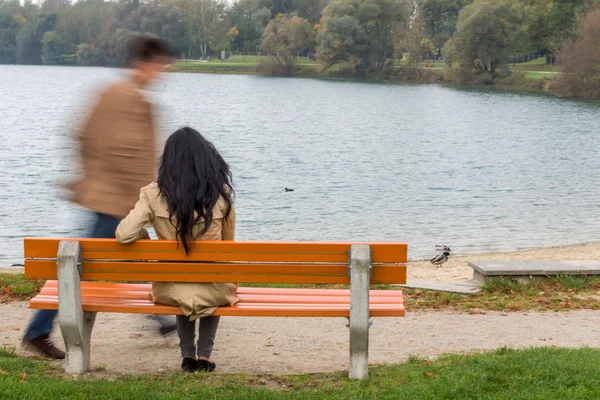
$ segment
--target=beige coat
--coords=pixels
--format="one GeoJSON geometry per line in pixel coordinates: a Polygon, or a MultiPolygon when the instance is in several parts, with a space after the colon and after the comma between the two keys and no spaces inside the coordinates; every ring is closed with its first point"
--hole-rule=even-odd
{"type": "MultiPolygon", "coordinates": [[[[152,299],[157,303],[178,306],[192,320],[212,314],[218,306],[234,305],[238,301],[236,294],[238,285],[233,283],[182,283],[156,282],[152,284],[152,299]]],[[[148,236],[144,226],[152,224],[160,240],[176,240],[175,228],[169,219],[168,206],[160,194],[157,184],[153,183],[141,189],[138,202],[130,213],[119,225],[116,232],[116,238],[121,243],[130,243],[148,236]]],[[[226,208],[226,202],[221,198],[213,209],[213,220],[207,232],[196,240],[233,240],[235,233],[235,211],[232,207],[229,217],[225,220],[226,208]]],[[[201,228],[200,224],[195,227],[194,235],[197,235],[201,228]]]]}
{"type": "Polygon", "coordinates": [[[141,86],[130,80],[112,85],[102,94],[79,135],[81,161],[83,172],[81,179],[66,186],[72,191],[72,201],[86,208],[119,218],[124,217],[136,203],[139,193],[139,188],[156,179],[156,141],[150,103],[145,100],[140,90],[141,86]]]}

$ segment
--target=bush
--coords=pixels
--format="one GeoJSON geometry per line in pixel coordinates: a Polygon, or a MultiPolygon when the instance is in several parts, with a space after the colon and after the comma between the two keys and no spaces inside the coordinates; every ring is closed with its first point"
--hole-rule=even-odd
{"type": "Polygon", "coordinates": [[[270,75],[293,75],[298,60],[297,56],[299,52],[303,52],[308,48],[311,30],[310,23],[305,19],[294,16],[290,18],[282,14],[278,14],[275,18],[270,21],[264,31],[261,43],[261,49],[269,55],[259,68],[264,73],[270,75]]]}
{"type": "Polygon", "coordinates": [[[559,65],[560,69],[563,74],[553,87],[557,94],[565,96],[588,97],[600,97],[600,8],[590,11],[581,21],[577,38],[564,41],[559,58],[559,65]]]}
{"type": "Polygon", "coordinates": [[[99,66],[104,65],[104,60],[103,53],[101,49],[97,48],[93,45],[87,43],[83,43],[78,45],[76,54],[77,56],[77,64],[81,66],[99,66]]]}
{"type": "Polygon", "coordinates": [[[448,75],[461,82],[484,83],[492,83],[494,79],[500,75],[503,68],[514,52],[526,32],[527,11],[522,2],[515,0],[481,0],[464,7],[460,12],[454,37],[444,44],[443,52],[447,65],[448,75]]]}

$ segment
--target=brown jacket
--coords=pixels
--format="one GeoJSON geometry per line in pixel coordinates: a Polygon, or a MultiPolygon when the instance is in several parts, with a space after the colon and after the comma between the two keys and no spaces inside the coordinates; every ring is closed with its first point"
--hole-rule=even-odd
{"type": "MultiPolygon", "coordinates": [[[[212,314],[218,306],[234,305],[238,301],[236,294],[238,285],[233,283],[197,283],[153,282],[152,287],[152,298],[157,303],[178,306],[192,320],[212,314]]],[[[146,225],[151,224],[160,240],[176,240],[176,228],[169,218],[168,207],[155,182],[141,189],[138,201],[127,217],[121,221],[116,231],[116,238],[121,243],[130,243],[140,239],[147,238],[146,225]]],[[[213,219],[208,229],[198,240],[234,240],[235,234],[235,208],[231,209],[230,215],[226,219],[227,203],[221,197],[213,209],[213,219]]],[[[194,235],[198,235],[203,221],[194,227],[194,235]]]]}
{"type": "Polygon", "coordinates": [[[131,81],[125,81],[111,86],[102,95],[79,135],[81,162],[83,169],[83,175],[81,179],[68,185],[73,194],[72,201],[86,208],[119,218],[125,217],[138,200],[139,188],[156,179],[156,141],[151,106],[144,98],[138,85],[131,81]]]}

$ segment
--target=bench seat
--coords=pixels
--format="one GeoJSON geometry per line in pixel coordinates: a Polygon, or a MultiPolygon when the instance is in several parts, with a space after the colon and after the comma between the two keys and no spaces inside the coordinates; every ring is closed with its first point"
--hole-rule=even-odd
{"type": "MultiPolygon", "coordinates": [[[[350,291],[342,289],[316,289],[262,288],[240,287],[237,294],[240,301],[234,306],[219,307],[214,314],[220,316],[237,316],[322,317],[350,317],[350,291]]],[[[182,311],[177,307],[153,303],[151,296],[151,284],[108,283],[96,282],[80,282],[83,312],[104,312],[181,315],[182,311]]],[[[369,310],[372,317],[391,317],[404,316],[403,296],[401,290],[371,290],[369,310]]],[[[39,294],[30,300],[30,308],[58,310],[58,283],[54,279],[47,282],[39,294]]]]}

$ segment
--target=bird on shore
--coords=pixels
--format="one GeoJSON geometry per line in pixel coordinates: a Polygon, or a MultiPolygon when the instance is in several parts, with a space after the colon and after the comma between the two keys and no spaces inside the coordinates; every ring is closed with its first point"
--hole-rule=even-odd
{"type": "Polygon", "coordinates": [[[285,191],[286,192],[294,192],[294,189],[290,188],[287,188],[286,186],[285,191]]]}
{"type": "Polygon", "coordinates": [[[430,260],[431,263],[439,267],[443,264],[447,262],[449,258],[450,254],[450,252],[446,251],[441,254],[438,255],[430,260]]]}

